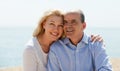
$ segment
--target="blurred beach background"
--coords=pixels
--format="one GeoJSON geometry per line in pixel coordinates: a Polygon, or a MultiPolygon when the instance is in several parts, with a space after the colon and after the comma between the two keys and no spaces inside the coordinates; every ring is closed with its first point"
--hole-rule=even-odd
{"type": "Polygon", "coordinates": [[[77,9],[82,9],[85,15],[86,19],[87,26],[85,30],[85,31],[88,35],[95,34],[99,34],[104,39],[105,47],[109,56],[113,67],[113,71],[120,71],[120,44],[119,46],[120,40],[120,7],[120,1],[118,0],[106,0],[94,1],[96,0],[89,1],[83,0],[79,1],[69,0],[69,3],[67,0],[63,1],[53,0],[33,0],[35,1],[29,0],[1,0],[0,3],[0,71],[22,71],[22,57],[24,49],[26,48],[25,45],[32,37],[32,35],[33,31],[37,24],[40,18],[43,14],[45,11],[50,10],[57,9],[63,11],[65,11],[77,9]]]}

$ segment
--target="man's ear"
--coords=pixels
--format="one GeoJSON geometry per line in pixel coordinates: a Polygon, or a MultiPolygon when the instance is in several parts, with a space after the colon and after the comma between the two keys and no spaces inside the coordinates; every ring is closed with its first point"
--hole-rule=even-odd
{"type": "Polygon", "coordinates": [[[87,28],[86,27],[86,22],[84,22],[83,25],[83,29],[87,28]]]}

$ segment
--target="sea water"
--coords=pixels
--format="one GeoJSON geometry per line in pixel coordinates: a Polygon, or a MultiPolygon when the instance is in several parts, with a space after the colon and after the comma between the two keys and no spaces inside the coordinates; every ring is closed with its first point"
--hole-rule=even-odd
{"type": "MultiPolygon", "coordinates": [[[[0,68],[5,67],[9,67],[22,65],[22,58],[23,52],[25,48],[25,45],[28,41],[28,39],[29,41],[31,37],[32,39],[32,33],[34,28],[32,27],[1,27],[0,30],[0,68]]],[[[120,35],[120,29],[118,28],[99,28],[95,27],[97,28],[86,28],[85,31],[88,35],[94,34],[98,34],[101,35],[104,40],[105,46],[107,47],[105,47],[107,51],[108,54],[111,58],[114,57],[120,58],[120,37],[119,39],[120,35]]]]}

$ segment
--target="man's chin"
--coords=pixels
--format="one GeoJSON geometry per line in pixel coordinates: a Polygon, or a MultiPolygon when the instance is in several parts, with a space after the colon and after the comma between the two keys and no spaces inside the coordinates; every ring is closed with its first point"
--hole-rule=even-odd
{"type": "Polygon", "coordinates": [[[66,36],[67,38],[71,38],[71,36],[67,35],[66,36]]]}

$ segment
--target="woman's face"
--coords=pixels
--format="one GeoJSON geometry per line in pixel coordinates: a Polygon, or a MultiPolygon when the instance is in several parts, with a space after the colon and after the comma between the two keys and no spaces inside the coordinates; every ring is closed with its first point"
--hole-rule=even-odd
{"type": "Polygon", "coordinates": [[[47,36],[50,40],[55,41],[60,38],[63,33],[63,18],[59,16],[51,15],[53,16],[49,16],[43,25],[43,27],[45,30],[44,34],[47,35],[47,36]]]}

